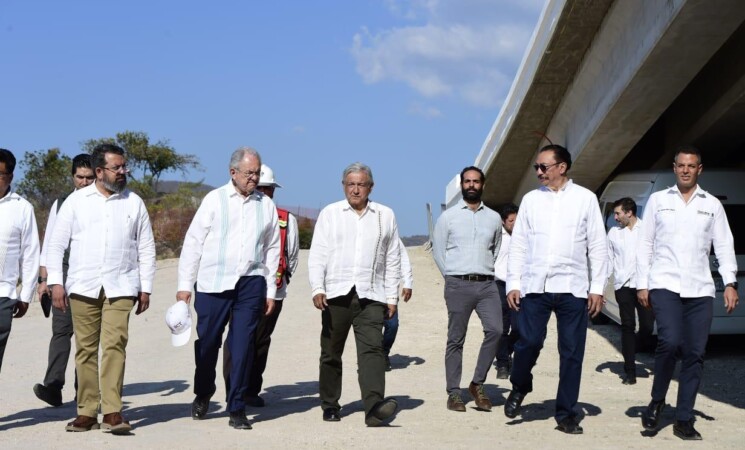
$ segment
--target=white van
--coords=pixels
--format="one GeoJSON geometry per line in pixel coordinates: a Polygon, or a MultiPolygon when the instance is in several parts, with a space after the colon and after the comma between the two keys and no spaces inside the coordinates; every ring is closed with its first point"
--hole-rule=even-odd
{"type": "MultiPolygon", "coordinates": [[[[723,205],[733,234],[738,268],[737,278],[741,298],[745,295],[745,171],[739,170],[704,169],[699,178],[699,185],[706,191],[720,199],[723,205]]],[[[674,185],[676,181],[672,168],[665,170],[631,172],[618,175],[607,186],[599,198],[600,206],[607,229],[616,225],[613,214],[613,202],[624,197],[631,197],[637,204],[637,215],[643,219],[645,207],[651,193],[665,189],[674,185]]],[[[729,316],[726,312],[723,298],[724,284],[716,268],[717,264],[713,250],[710,257],[712,274],[716,289],[713,319],[710,334],[745,334],[745,308],[739,306],[729,316]]],[[[619,310],[611,280],[606,286],[605,297],[607,302],[602,311],[604,315],[620,324],[619,310]]]]}

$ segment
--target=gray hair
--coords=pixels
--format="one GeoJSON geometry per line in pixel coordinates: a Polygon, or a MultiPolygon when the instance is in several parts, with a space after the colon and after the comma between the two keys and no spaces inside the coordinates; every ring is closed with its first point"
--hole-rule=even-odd
{"type": "Polygon", "coordinates": [[[231,156],[230,161],[229,168],[238,169],[239,164],[245,157],[252,156],[258,159],[259,164],[261,165],[261,157],[257,150],[253,148],[249,147],[240,147],[233,152],[231,156]]]}
{"type": "Polygon", "coordinates": [[[343,172],[342,181],[343,183],[346,179],[347,175],[351,173],[364,172],[368,175],[369,181],[371,186],[374,185],[373,175],[370,167],[360,162],[355,162],[346,167],[343,172]]]}

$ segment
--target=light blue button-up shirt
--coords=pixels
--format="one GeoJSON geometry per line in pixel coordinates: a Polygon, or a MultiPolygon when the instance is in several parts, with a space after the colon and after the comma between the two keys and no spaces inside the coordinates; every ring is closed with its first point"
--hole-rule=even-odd
{"type": "Polygon", "coordinates": [[[498,213],[481,203],[475,211],[470,209],[464,200],[460,200],[457,204],[443,212],[439,218],[435,227],[433,246],[433,254],[436,264],[443,275],[462,275],[469,274],[494,275],[494,265],[501,241],[502,221],[498,213]]]}

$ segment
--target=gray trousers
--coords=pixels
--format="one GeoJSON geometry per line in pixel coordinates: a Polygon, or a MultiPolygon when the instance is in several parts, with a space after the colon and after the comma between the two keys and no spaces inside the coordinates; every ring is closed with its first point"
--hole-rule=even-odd
{"type": "Polygon", "coordinates": [[[462,372],[462,363],[463,347],[471,314],[475,310],[482,323],[484,335],[472,381],[477,384],[483,384],[491,365],[495,358],[498,345],[503,330],[500,298],[496,285],[493,280],[483,281],[466,281],[450,276],[445,276],[445,297],[448,313],[448,333],[445,357],[446,379],[446,387],[448,394],[460,393],[460,384],[462,372]]]}
{"type": "Polygon", "coordinates": [[[69,306],[64,313],[57,308],[52,307],[52,338],[50,339],[48,357],[48,365],[43,384],[44,386],[58,390],[62,389],[65,383],[65,375],[71,350],[71,340],[73,336],[73,329],[71,308],[69,306]]]}

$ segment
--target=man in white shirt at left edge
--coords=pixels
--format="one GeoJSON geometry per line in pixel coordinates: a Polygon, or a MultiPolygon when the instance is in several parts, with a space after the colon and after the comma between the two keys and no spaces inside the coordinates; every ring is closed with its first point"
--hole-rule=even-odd
{"type": "Polygon", "coordinates": [[[14,155],[8,150],[0,148],[0,218],[0,289],[0,370],[6,345],[10,332],[13,318],[24,317],[35,290],[39,259],[39,244],[38,233],[32,205],[10,189],[16,162],[14,155]],[[22,285],[20,298],[16,286],[20,278],[22,285]]]}
{"type": "Polygon", "coordinates": [[[102,144],[95,147],[91,155],[91,164],[97,177],[95,183],[74,192],[66,199],[59,210],[47,253],[48,284],[51,288],[54,307],[65,311],[67,307],[71,307],[76,347],[75,361],[78,378],[77,405],[77,419],[67,424],[66,430],[75,432],[88,431],[99,427],[97,420],[99,405],[103,416],[102,429],[113,434],[127,434],[132,428],[122,416],[122,392],[128,336],[128,322],[131,311],[137,304],[136,315],[148,310],[155,272],[155,246],[148,212],[141,198],[126,188],[128,171],[124,149],[112,144],[102,144]],[[63,286],[63,255],[69,243],[70,252],[67,279],[63,286]],[[101,348],[99,365],[99,342],[101,348]]]}

